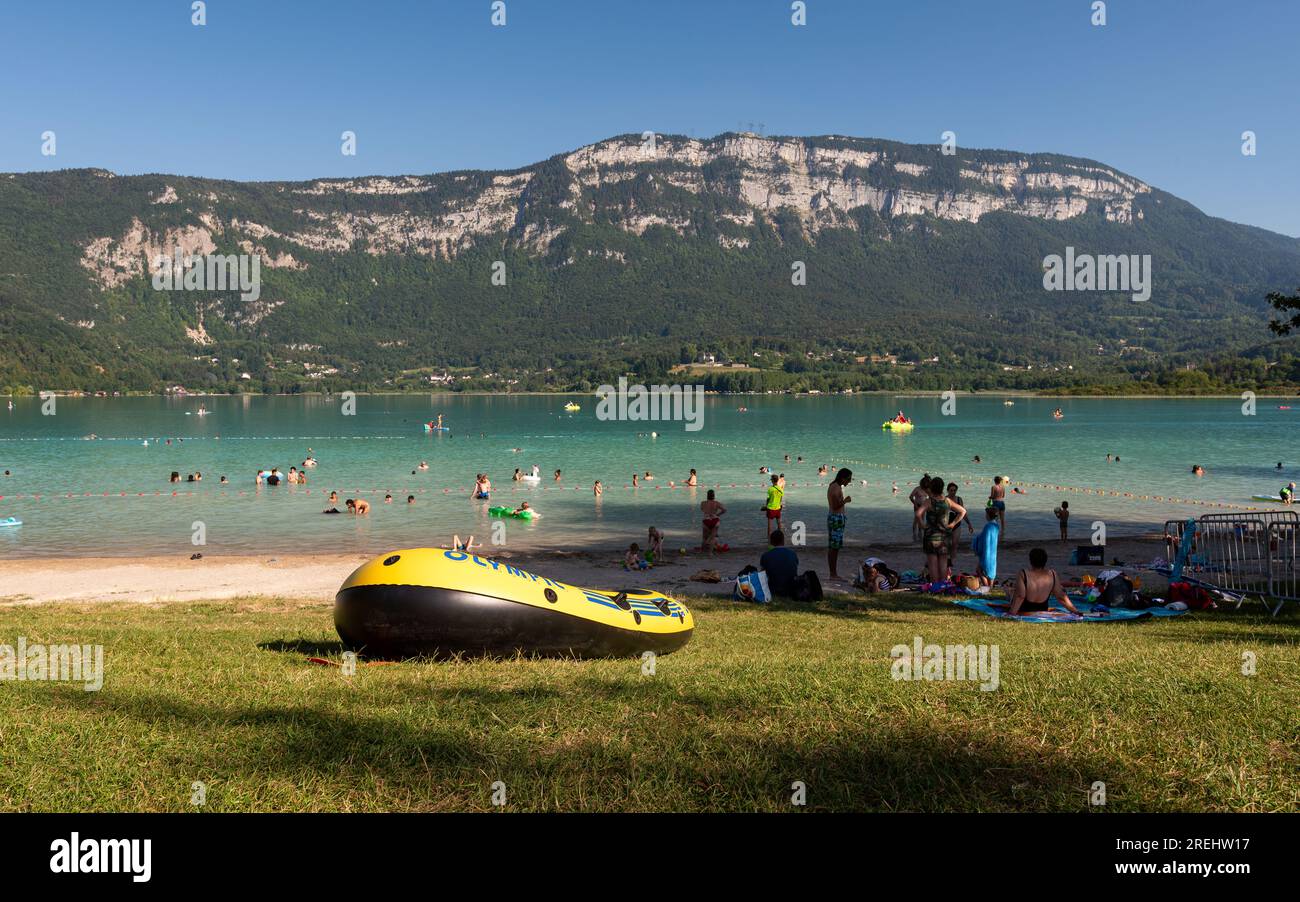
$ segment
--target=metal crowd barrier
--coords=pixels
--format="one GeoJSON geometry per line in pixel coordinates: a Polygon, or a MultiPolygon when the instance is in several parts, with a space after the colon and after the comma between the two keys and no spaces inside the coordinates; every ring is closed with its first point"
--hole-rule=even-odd
{"type": "MultiPolygon", "coordinates": [[[[1238,607],[1245,596],[1258,596],[1276,617],[1286,601],[1300,601],[1300,512],[1292,510],[1204,515],[1195,520],[1195,536],[1182,568],[1182,575],[1238,596],[1238,607]]],[[[1165,534],[1171,550],[1177,547],[1185,533],[1190,520],[1171,520],[1165,522],[1165,534]]]]}

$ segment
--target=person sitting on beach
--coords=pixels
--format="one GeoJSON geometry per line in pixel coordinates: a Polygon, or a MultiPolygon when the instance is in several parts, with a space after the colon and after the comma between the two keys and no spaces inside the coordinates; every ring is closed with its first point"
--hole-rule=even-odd
{"type": "Polygon", "coordinates": [[[774,595],[785,597],[794,597],[796,580],[798,575],[798,557],[796,552],[785,545],[785,538],[782,530],[777,529],[768,537],[772,547],[760,557],[759,566],[767,575],[768,584],[774,595]]]}
{"type": "Polygon", "coordinates": [[[625,569],[630,570],[644,570],[649,568],[650,564],[642,557],[638,543],[632,543],[625,555],[624,562],[625,569]]]}
{"type": "Polygon", "coordinates": [[[648,528],[648,547],[645,553],[646,559],[653,563],[662,559],[663,551],[663,535],[656,527],[652,526],[648,528]]]}
{"type": "Polygon", "coordinates": [[[1061,542],[1067,541],[1068,523],[1070,513],[1068,505],[1068,501],[1062,501],[1060,506],[1055,509],[1054,513],[1059,521],[1061,542]]]}
{"type": "Polygon", "coordinates": [[[1082,616],[1067,596],[1056,571],[1047,568],[1048,557],[1046,551],[1040,548],[1033,548],[1029,554],[1030,569],[1020,571],[1014,583],[1009,613],[1013,615],[1048,611],[1050,601],[1054,596],[1071,613],[1082,616]]]}
{"type": "Polygon", "coordinates": [[[726,513],[725,507],[716,500],[715,491],[711,489],[707,491],[705,502],[701,502],[700,509],[703,515],[702,526],[702,538],[701,551],[708,550],[712,555],[718,544],[718,536],[720,529],[720,517],[726,513]]]}
{"type": "Polygon", "coordinates": [[[469,552],[476,547],[481,547],[481,543],[475,543],[473,535],[470,535],[463,543],[458,534],[453,536],[453,549],[457,551],[469,552]]]}
{"type": "Polygon", "coordinates": [[[698,485],[698,480],[696,470],[692,468],[684,484],[689,487],[694,487],[698,485]]]}
{"type": "Polygon", "coordinates": [[[875,556],[864,559],[860,568],[858,577],[854,580],[854,586],[868,594],[895,590],[901,583],[901,575],[887,566],[883,560],[875,556]]]}

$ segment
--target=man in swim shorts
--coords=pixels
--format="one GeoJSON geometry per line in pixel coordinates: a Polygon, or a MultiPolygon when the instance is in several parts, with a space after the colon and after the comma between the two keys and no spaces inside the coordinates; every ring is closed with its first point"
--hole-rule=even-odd
{"type": "Polygon", "coordinates": [[[986,506],[995,509],[998,513],[1000,531],[1005,531],[1005,489],[1002,476],[995,476],[991,487],[988,501],[986,506]]]}
{"type": "Polygon", "coordinates": [[[852,471],[846,468],[841,468],[828,488],[827,497],[829,510],[827,519],[828,537],[828,566],[830,579],[840,580],[837,570],[838,554],[844,543],[844,533],[846,524],[845,507],[851,501],[851,497],[843,494],[843,488],[852,481],[852,471]]]}

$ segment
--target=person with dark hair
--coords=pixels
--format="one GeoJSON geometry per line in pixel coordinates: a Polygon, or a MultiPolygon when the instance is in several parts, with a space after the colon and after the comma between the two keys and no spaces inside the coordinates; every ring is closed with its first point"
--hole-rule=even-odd
{"type": "MultiPolygon", "coordinates": [[[[964,513],[954,525],[949,534],[948,553],[949,567],[954,566],[957,549],[957,540],[960,525],[964,522],[967,526],[969,535],[975,531],[968,515],[964,513]]],[[[957,483],[950,481],[947,485],[947,500],[961,507],[965,511],[963,498],[957,494],[959,487],[957,483]]]]}
{"type": "Polygon", "coordinates": [[[953,529],[966,515],[966,508],[944,495],[945,484],[943,479],[936,476],[929,481],[928,492],[916,514],[916,521],[922,525],[922,547],[926,557],[927,572],[931,583],[938,583],[948,578],[948,564],[950,537],[953,529]]]}
{"type": "Polygon", "coordinates": [[[843,488],[852,481],[852,471],[847,468],[841,468],[828,488],[827,497],[829,510],[827,519],[828,535],[828,566],[830,579],[838,580],[837,566],[839,550],[843,547],[846,518],[844,511],[847,504],[851,502],[851,497],[843,494],[843,488]]]}
{"type": "Polygon", "coordinates": [[[913,532],[913,539],[919,541],[922,537],[922,529],[920,523],[916,518],[924,504],[928,495],[928,488],[931,476],[926,472],[919,480],[917,485],[909,494],[909,500],[913,505],[914,509],[913,532]]]}
{"type": "Polygon", "coordinates": [[[987,507],[995,509],[998,513],[999,527],[1001,531],[1005,531],[1005,498],[1006,490],[1001,476],[995,476],[990,491],[987,507]]]}
{"type": "Polygon", "coordinates": [[[773,547],[762,555],[759,562],[760,568],[767,573],[769,587],[776,596],[793,597],[798,570],[798,557],[796,552],[785,545],[784,533],[779,529],[771,532],[770,541],[773,547]]]}
{"type": "Polygon", "coordinates": [[[1047,569],[1048,556],[1043,548],[1033,548],[1029,554],[1030,568],[1019,572],[1013,587],[1009,612],[1012,615],[1047,611],[1051,600],[1054,596],[1071,613],[1082,616],[1069,599],[1055,570],[1047,569]]]}

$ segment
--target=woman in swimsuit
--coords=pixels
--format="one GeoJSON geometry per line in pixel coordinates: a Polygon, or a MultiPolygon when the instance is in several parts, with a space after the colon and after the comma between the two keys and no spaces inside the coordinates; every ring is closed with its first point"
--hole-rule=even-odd
{"type": "Polygon", "coordinates": [[[1071,613],[1082,616],[1068,598],[1055,570],[1047,569],[1047,553],[1042,548],[1035,548],[1029,553],[1030,570],[1020,570],[1014,585],[1009,613],[1013,615],[1047,611],[1053,596],[1071,613]]]}
{"type": "Polygon", "coordinates": [[[720,524],[720,517],[726,513],[725,507],[715,499],[715,491],[711,489],[707,491],[706,500],[701,503],[700,508],[703,514],[702,527],[702,541],[701,550],[707,550],[712,554],[717,544],[717,540],[720,524]]]}
{"type": "Polygon", "coordinates": [[[941,477],[931,477],[928,486],[928,493],[916,514],[917,521],[922,525],[922,545],[926,558],[928,574],[932,583],[948,579],[949,537],[953,529],[966,515],[966,509],[954,500],[944,496],[945,482],[941,477]]]}

